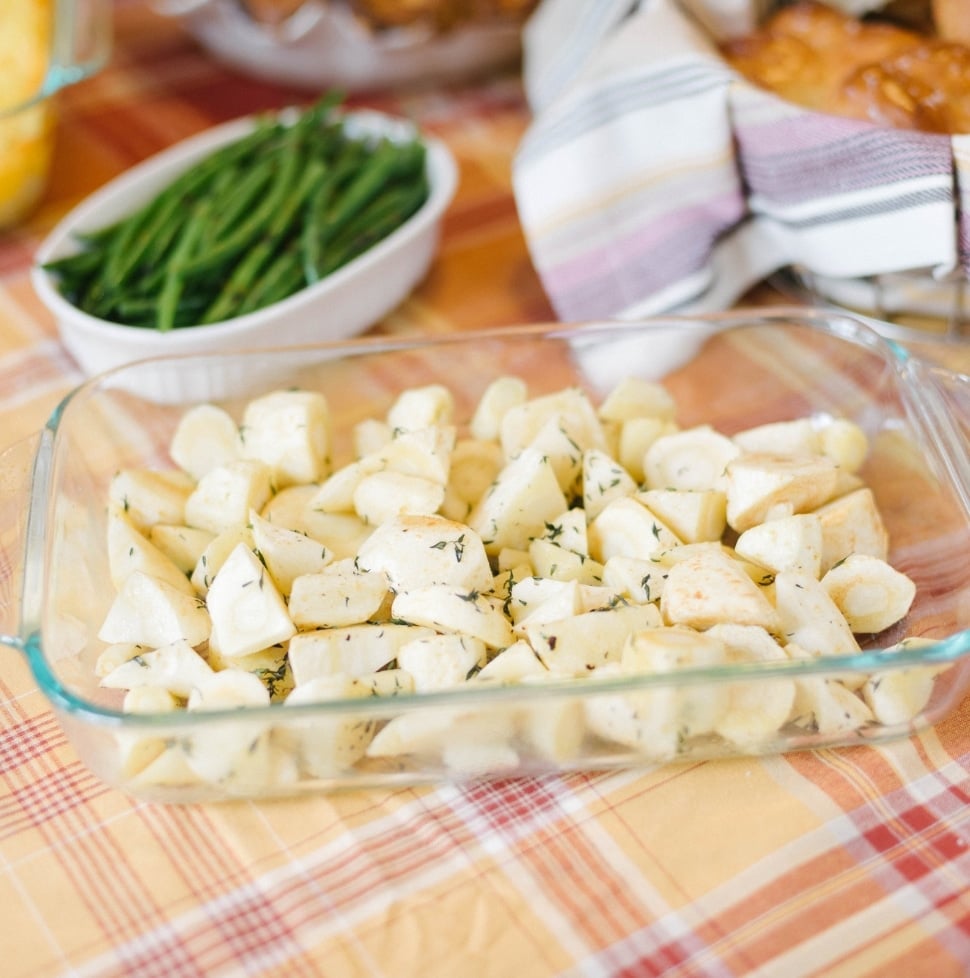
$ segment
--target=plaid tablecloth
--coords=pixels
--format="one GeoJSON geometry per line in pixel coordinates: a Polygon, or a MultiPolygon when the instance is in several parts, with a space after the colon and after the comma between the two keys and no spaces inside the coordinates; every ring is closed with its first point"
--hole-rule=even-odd
{"type": "MultiPolygon", "coordinates": [[[[3,978],[276,976],[280,978],[543,978],[547,976],[705,978],[752,976],[851,978],[956,978],[970,973],[970,703],[933,731],[893,746],[663,767],[656,770],[349,793],[309,800],[174,807],[149,805],[103,786],[76,758],[18,653],[0,650],[0,974],[3,978]]],[[[82,196],[138,160],[186,135],[239,114],[308,100],[308,94],[241,77],[215,64],[174,24],[133,3],[118,5],[116,51],[109,70],[65,95],[53,183],[41,209],[19,230],[0,236],[0,449],[34,432],[80,375],[58,342],[52,321],[32,293],[27,272],[34,246],[56,219],[82,196]]],[[[461,188],[447,219],[441,251],[427,282],[377,330],[441,332],[548,319],[552,314],[524,247],[510,188],[510,160],[528,121],[517,78],[506,76],[475,87],[353,96],[358,103],[406,112],[447,141],[461,163],[461,188]]],[[[4,553],[0,575],[11,575],[11,553],[4,553]]]]}

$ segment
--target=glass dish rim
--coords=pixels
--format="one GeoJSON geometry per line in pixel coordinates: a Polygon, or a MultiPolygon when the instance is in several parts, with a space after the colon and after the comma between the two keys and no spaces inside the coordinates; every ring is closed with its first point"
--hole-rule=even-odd
{"type": "MultiPolygon", "coordinates": [[[[694,331],[702,338],[748,326],[801,325],[875,352],[900,378],[900,391],[908,390],[905,374],[921,361],[896,341],[880,334],[862,318],[837,310],[808,309],[795,306],[737,308],[726,312],[660,315],[633,320],[598,320],[582,323],[536,323],[436,335],[367,336],[296,346],[244,349],[218,353],[160,355],[120,365],[85,380],[64,396],[47,419],[35,454],[29,493],[21,615],[17,636],[1,637],[24,655],[42,694],[57,710],[95,725],[117,729],[169,729],[250,717],[254,723],[289,722],[310,716],[404,713],[415,706],[479,708],[490,701],[507,704],[542,696],[557,700],[582,695],[587,690],[603,694],[629,693],[654,688],[851,673],[954,665],[970,652],[970,627],[914,646],[871,647],[854,654],[769,662],[753,662],[611,677],[570,677],[533,683],[483,682],[435,692],[405,693],[385,698],[335,699],[303,704],[273,704],[222,710],[200,710],[136,714],[97,704],[68,688],[56,675],[43,649],[40,611],[31,618],[22,613],[29,580],[43,581],[46,556],[48,484],[57,434],[66,408],[76,398],[99,387],[109,387],[116,376],[161,363],[222,361],[270,356],[295,356],[311,351],[354,357],[471,344],[475,342],[549,338],[559,341],[593,338],[598,332],[618,335],[673,328],[694,331]]],[[[36,595],[35,606],[42,606],[42,595],[36,595]]],[[[938,373],[938,365],[923,365],[938,373]]]]}

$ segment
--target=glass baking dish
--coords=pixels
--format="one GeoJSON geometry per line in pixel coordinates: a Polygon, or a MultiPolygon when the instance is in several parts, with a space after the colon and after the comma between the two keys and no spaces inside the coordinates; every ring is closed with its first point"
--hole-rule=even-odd
{"type": "Polygon", "coordinates": [[[970,462],[967,455],[968,379],[921,361],[860,322],[839,314],[776,309],[640,322],[531,326],[442,337],[368,338],[311,347],[151,360],[125,366],[90,380],[65,399],[36,439],[9,449],[4,460],[4,548],[24,551],[0,596],[5,643],[20,649],[82,760],[106,782],[152,801],[176,802],[284,795],[346,788],[664,764],[708,758],[878,743],[906,736],[941,720],[959,706],[970,683],[970,462]],[[94,665],[105,644],[96,637],[115,594],[109,578],[105,539],[109,482],[120,469],[173,467],[167,449],[180,416],[193,404],[213,401],[238,419],[247,400],[279,388],[322,391],[332,412],[334,462],[350,457],[352,427],[364,418],[383,417],[403,389],[445,384],[452,392],[460,435],[489,382],[509,374],[525,379],[531,397],[578,386],[596,404],[625,377],[660,381],[674,397],[680,429],[709,424],[728,436],[761,424],[798,418],[845,418],[862,427],[870,449],[859,476],[872,491],[890,536],[889,562],[915,582],[917,595],[904,619],[880,635],[860,636],[858,653],[705,665],[686,654],[687,666],[630,674],[606,670],[594,677],[550,676],[507,683],[470,680],[440,691],[234,709],[131,714],[121,711],[121,690],[101,687],[94,665]],[[823,707],[791,708],[755,735],[742,717],[731,733],[695,721],[713,702],[775,710],[795,693],[823,707]],[[857,709],[863,690],[883,685],[922,689],[912,710],[896,715],[857,709]],[[386,750],[363,749],[379,738],[386,750]]]}

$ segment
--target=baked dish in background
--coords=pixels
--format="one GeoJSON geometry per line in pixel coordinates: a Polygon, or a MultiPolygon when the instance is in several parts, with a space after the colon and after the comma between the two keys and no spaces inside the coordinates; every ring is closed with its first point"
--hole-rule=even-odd
{"type": "Polygon", "coordinates": [[[937,0],[920,8],[907,7],[898,19],[890,19],[893,11],[888,8],[861,18],[813,0],[800,0],[775,11],[755,32],[727,42],[722,48],[726,60],[749,81],[805,108],[897,128],[949,134],[970,132],[970,4],[963,0],[937,0]]]}

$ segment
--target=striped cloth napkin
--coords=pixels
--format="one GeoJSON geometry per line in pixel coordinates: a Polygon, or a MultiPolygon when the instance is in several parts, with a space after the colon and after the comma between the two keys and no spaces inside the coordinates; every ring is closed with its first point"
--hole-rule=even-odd
{"type": "Polygon", "coordinates": [[[970,206],[970,160],[970,138],[891,130],[803,110],[745,82],[720,57],[716,42],[728,32],[749,30],[757,16],[751,0],[543,0],[524,33],[524,81],[533,118],[514,159],[513,184],[519,214],[531,256],[557,314],[564,320],[642,316],[670,310],[710,311],[728,307],[754,283],[792,263],[820,276],[856,277],[910,269],[929,269],[939,278],[960,267],[970,271],[970,206]]]}

